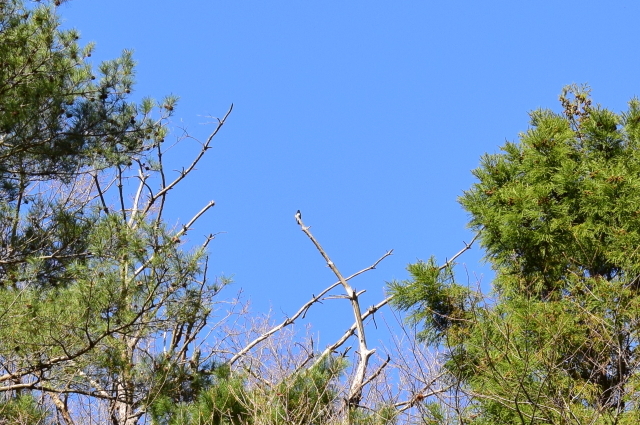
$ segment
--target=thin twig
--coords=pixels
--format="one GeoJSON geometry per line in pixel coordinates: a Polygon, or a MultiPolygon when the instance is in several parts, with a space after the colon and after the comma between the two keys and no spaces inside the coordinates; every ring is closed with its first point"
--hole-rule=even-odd
{"type": "Polygon", "coordinates": [[[157,199],[163,197],[192,171],[201,159],[206,151],[210,148],[210,143],[225,123],[233,108],[233,103],[223,118],[219,120],[217,127],[209,136],[198,154],[189,167],[181,171],[176,179],[167,185],[163,187],[160,191],[150,198],[142,214],[146,214],[157,199]]]}

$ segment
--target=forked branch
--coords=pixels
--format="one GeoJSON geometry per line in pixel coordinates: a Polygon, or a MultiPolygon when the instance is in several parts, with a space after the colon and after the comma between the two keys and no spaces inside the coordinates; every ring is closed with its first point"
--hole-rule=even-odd
{"type": "MultiPolygon", "coordinates": [[[[313,304],[321,301],[322,297],[335,287],[342,283],[339,281],[328,287],[317,295],[312,295],[312,298],[299,309],[293,316],[289,317],[279,324],[256,338],[239,351],[229,360],[228,364],[232,365],[254,347],[285,327],[292,324],[301,316],[303,317],[313,304]]],[[[353,274],[345,279],[347,281],[367,271],[375,269],[379,263],[387,257],[391,255],[393,250],[390,250],[381,257],[372,265],[353,274]]]]}
{"type": "Polygon", "coordinates": [[[360,357],[354,378],[351,384],[348,397],[348,402],[349,406],[358,406],[362,397],[362,388],[364,384],[368,362],[375,349],[369,349],[366,340],[366,336],[359,300],[358,294],[347,282],[337,267],[315,238],[310,231],[310,227],[304,224],[299,210],[295,216],[297,223],[313,243],[326,262],[329,267],[334,273],[343,287],[346,293],[346,297],[350,300],[354,316],[359,348],[358,353],[360,357]]]}

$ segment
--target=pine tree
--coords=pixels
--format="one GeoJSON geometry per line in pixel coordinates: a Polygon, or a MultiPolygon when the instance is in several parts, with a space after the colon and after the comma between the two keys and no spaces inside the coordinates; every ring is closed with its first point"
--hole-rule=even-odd
{"type": "Polygon", "coordinates": [[[161,102],[145,99],[138,105],[128,100],[133,85],[134,67],[131,52],[125,51],[119,58],[101,63],[95,71],[90,64],[93,46],[79,47],[77,30],[60,31],[56,10],[59,0],[28,7],[20,0],[0,1],[0,420],[39,415],[38,423],[72,423],[94,414],[114,424],[136,424],[158,397],[178,402],[195,400],[201,389],[208,385],[213,365],[211,357],[198,355],[196,335],[205,327],[213,306],[213,299],[226,280],[210,281],[206,274],[206,243],[190,251],[182,249],[180,240],[209,205],[178,230],[168,226],[161,217],[168,192],[187,176],[212,141],[210,136],[193,165],[171,180],[162,165],[166,124],[175,106],[176,97],[168,97],[161,102]],[[134,193],[126,193],[129,183],[136,188],[134,193]]]}
{"type": "Polygon", "coordinates": [[[539,109],[531,113],[530,129],[520,135],[519,143],[506,142],[501,153],[483,156],[480,167],[473,172],[478,180],[459,200],[471,216],[470,226],[476,233],[496,274],[491,299],[455,281],[451,269],[437,269],[434,262],[411,265],[412,281],[392,283],[396,306],[411,312],[410,319],[423,323],[423,340],[449,348],[447,368],[455,387],[464,389],[466,397],[457,414],[465,423],[500,424],[533,424],[638,423],[638,380],[640,376],[639,329],[640,281],[640,101],[632,98],[627,111],[619,114],[592,104],[588,87],[566,86],[560,97],[562,113],[539,109]]]}

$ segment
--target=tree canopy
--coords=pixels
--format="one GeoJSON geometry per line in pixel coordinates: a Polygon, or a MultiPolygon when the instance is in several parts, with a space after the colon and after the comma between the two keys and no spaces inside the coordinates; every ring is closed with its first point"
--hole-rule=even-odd
{"type": "Polygon", "coordinates": [[[211,359],[199,359],[191,349],[194,337],[202,328],[212,307],[211,300],[225,282],[209,282],[203,269],[204,249],[183,250],[178,243],[190,224],[178,230],[170,228],[161,220],[166,194],[185,174],[172,181],[166,179],[162,165],[162,143],[176,99],[169,96],[160,103],[146,98],[139,105],[128,100],[133,85],[134,63],[128,50],[115,60],[103,62],[95,71],[89,62],[93,46],[80,47],[76,30],[61,31],[53,2],[28,8],[19,0],[0,3],[0,331],[0,390],[5,396],[0,412],[13,420],[29,411],[46,419],[45,403],[33,404],[35,393],[45,397],[67,423],[71,423],[69,404],[82,398],[102,400],[106,415],[114,423],[135,424],[155,397],[167,396],[177,401],[190,399],[207,380],[203,372],[211,359]],[[154,338],[167,332],[173,333],[163,352],[153,347],[154,338]],[[134,180],[139,184],[135,197],[130,197],[126,186],[134,180]]]}
{"type": "Polygon", "coordinates": [[[561,111],[537,110],[530,113],[530,128],[496,154],[484,155],[474,174],[478,181],[459,198],[477,238],[441,266],[434,258],[408,266],[412,279],[389,284],[389,296],[365,310],[349,280],[376,267],[391,251],[366,268],[345,278],[297,213],[296,222],[338,279],[278,325],[236,318],[224,329],[226,319],[246,314],[233,311],[236,301],[218,297],[230,280],[209,275],[207,247],[215,235],[184,245],[184,237],[214,202],[207,203],[188,220],[172,227],[164,217],[169,196],[195,169],[230,114],[231,108],[198,146],[192,162],[173,175],[165,170],[166,138],[177,98],[131,100],[135,65],[130,51],[94,67],[90,61],[93,45],[79,46],[77,30],[61,30],[56,10],[61,1],[43,1],[30,7],[20,0],[0,2],[0,423],[48,424],[109,423],[116,425],[159,424],[353,424],[388,425],[396,423],[535,424],[638,423],[640,265],[640,100],[632,99],[626,112],[617,113],[592,103],[588,86],[567,86],[560,95],[561,111]],[[337,341],[318,351],[312,339],[301,340],[282,331],[307,313],[311,307],[331,298],[349,302],[354,322],[337,341]],[[407,328],[408,341],[395,340],[395,349],[380,357],[366,337],[366,321],[388,302],[409,313],[409,322],[420,327],[417,344],[407,328]],[[454,260],[478,240],[495,272],[491,294],[459,280],[454,260]],[[358,349],[341,348],[353,336],[358,349]]]}
{"type": "Polygon", "coordinates": [[[456,283],[451,270],[438,270],[433,262],[411,265],[412,281],[392,284],[396,305],[410,311],[412,320],[423,323],[422,337],[429,342],[446,345],[449,350],[447,370],[469,398],[466,410],[458,413],[472,423],[578,423],[638,423],[638,379],[640,375],[639,330],[640,224],[640,100],[631,99],[628,110],[619,114],[592,103],[587,86],[567,86],[560,96],[562,111],[537,110],[530,113],[530,129],[520,134],[519,141],[505,143],[501,153],[482,156],[480,167],[472,172],[478,180],[459,200],[470,215],[470,226],[476,233],[495,274],[491,299],[465,284],[456,283]]]}

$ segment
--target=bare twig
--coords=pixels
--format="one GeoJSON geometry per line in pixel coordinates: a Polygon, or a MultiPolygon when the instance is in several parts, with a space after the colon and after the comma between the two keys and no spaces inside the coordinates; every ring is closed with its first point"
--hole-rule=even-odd
{"type": "Polygon", "coordinates": [[[154,203],[160,198],[165,196],[167,192],[171,190],[191,172],[202,158],[204,154],[210,147],[211,142],[225,123],[233,108],[233,103],[223,118],[219,120],[216,128],[209,136],[196,157],[188,167],[180,172],[177,178],[167,185],[165,186],[157,193],[150,198],[142,214],[146,214],[154,203]]]}

